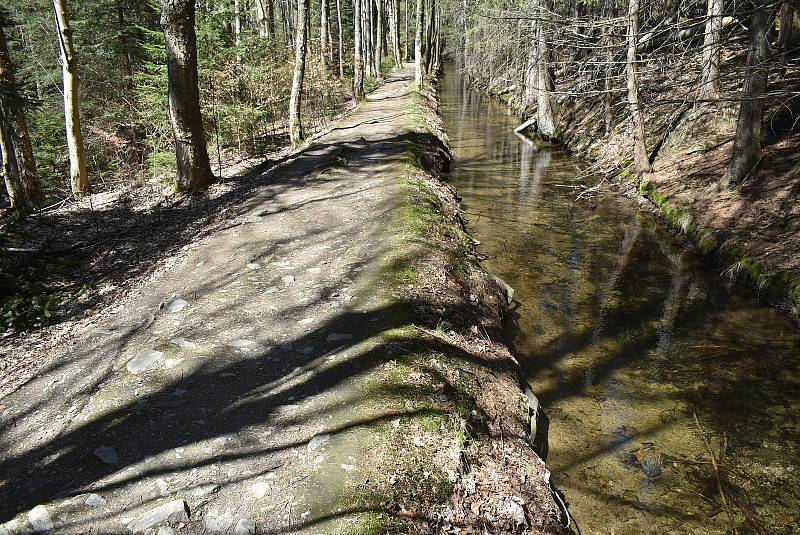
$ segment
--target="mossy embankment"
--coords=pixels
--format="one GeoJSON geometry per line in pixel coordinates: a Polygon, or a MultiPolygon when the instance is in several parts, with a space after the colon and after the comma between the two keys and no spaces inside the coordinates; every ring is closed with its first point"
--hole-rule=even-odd
{"type": "Polygon", "coordinates": [[[440,178],[451,158],[439,116],[435,87],[431,85],[414,96],[406,138],[400,202],[396,218],[397,244],[385,262],[392,299],[409,314],[407,325],[385,332],[386,344],[397,348],[397,355],[383,373],[384,388],[395,392],[398,406],[414,405],[416,416],[397,420],[385,430],[390,438],[376,456],[399,467],[391,477],[375,491],[384,495],[384,503],[392,503],[400,515],[371,516],[371,528],[377,532],[409,529],[415,533],[443,529],[448,533],[471,526],[496,532],[562,533],[562,513],[549,486],[549,472],[528,443],[527,403],[520,387],[517,363],[501,341],[503,315],[506,309],[504,290],[480,264],[460,210],[458,195],[440,178]]]}
{"type": "MultiPolygon", "coordinates": [[[[726,171],[733,143],[738,106],[735,101],[691,106],[691,95],[676,97],[676,89],[665,86],[648,95],[644,108],[647,144],[653,171],[640,179],[633,171],[631,157],[631,125],[621,97],[611,103],[615,113],[608,123],[601,96],[557,96],[557,144],[593,163],[599,176],[605,176],[625,193],[642,201],[674,231],[690,243],[732,281],[741,281],[755,288],[761,299],[782,309],[796,321],[800,321],[800,257],[796,253],[800,244],[800,204],[796,201],[800,188],[800,136],[789,119],[798,99],[782,105],[768,106],[765,115],[768,119],[764,134],[764,156],[755,173],[736,189],[719,188],[718,183],[726,171]]],[[[518,88],[476,83],[478,87],[507,105],[511,111],[523,119],[534,111],[525,107],[518,95],[518,88]]]]}

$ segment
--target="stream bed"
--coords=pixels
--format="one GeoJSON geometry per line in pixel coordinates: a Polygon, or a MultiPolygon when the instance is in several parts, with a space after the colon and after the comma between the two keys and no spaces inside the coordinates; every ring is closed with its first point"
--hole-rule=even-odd
{"type": "Polygon", "coordinates": [[[549,420],[547,461],[554,486],[563,495],[580,533],[800,533],[800,331],[778,312],[759,303],[752,293],[730,285],[729,276],[709,267],[631,200],[610,192],[578,200],[583,185],[593,186],[593,179],[582,175],[583,164],[562,150],[540,150],[512,132],[517,123],[499,103],[468,87],[452,65],[441,86],[441,111],[455,158],[448,180],[462,195],[471,233],[478,241],[487,267],[515,288],[518,304],[507,324],[507,335],[549,420]]]}

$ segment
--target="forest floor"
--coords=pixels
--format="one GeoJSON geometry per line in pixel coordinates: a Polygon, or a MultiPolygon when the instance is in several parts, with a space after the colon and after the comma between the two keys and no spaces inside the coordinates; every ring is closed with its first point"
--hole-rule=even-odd
{"type": "Polygon", "coordinates": [[[530,449],[525,432],[528,408],[520,391],[514,359],[497,340],[504,306],[502,288],[478,264],[463,226],[455,194],[434,176],[448,160],[433,96],[410,91],[411,70],[407,68],[394,75],[332,131],[264,172],[256,172],[205,202],[182,196],[165,208],[145,214],[164,222],[164,230],[133,248],[128,241],[93,243],[96,258],[127,260],[113,249],[130,247],[130,286],[77,321],[37,337],[13,337],[15,359],[5,362],[4,396],[0,400],[0,517],[0,534],[48,531],[63,533],[465,533],[477,526],[496,532],[558,533],[561,518],[544,464],[530,449]],[[214,226],[180,206],[200,202],[216,209],[214,226]]]}

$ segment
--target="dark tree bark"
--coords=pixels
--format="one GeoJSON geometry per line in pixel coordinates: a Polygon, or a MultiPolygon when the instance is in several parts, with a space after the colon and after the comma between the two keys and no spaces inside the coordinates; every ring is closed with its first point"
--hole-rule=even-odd
{"type": "Polygon", "coordinates": [[[430,75],[431,68],[434,35],[433,34],[435,4],[435,0],[427,0],[427,6],[428,10],[425,19],[425,34],[424,57],[424,68],[426,73],[430,75]]]}
{"type": "Polygon", "coordinates": [[[774,15],[762,0],[759,4],[753,16],[750,31],[749,47],[733,149],[730,163],[727,172],[721,181],[724,187],[733,187],[740,183],[755,170],[762,157],[761,137],[764,108],[769,69],[768,63],[769,55],[768,35],[774,15]]]}
{"type": "Polygon", "coordinates": [[[40,187],[33,155],[32,146],[23,109],[22,100],[19,94],[13,67],[4,32],[4,20],[0,11],[0,151],[2,151],[2,168],[7,191],[10,199],[11,207],[26,212],[35,206],[41,200],[40,187]]]}
{"type": "Polygon", "coordinates": [[[384,4],[383,0],[376,0],[376,9],[375,13],[376,17],[375,23],[376,29],[375,47],[374,54],[374,66],[376,75],[379,79],[382,78],[381,64],[384,50],[383,46],[384,42],[384,4]]]}
{"type": "Polygon", "coordinates": [[[353,88],[353,96],[356,101],[362,100],[364,96],[363,77],[364,79],[364,67],[362,47],[362,25],[361,0],[353,0],[353,9],[354,31],[353,88]]]}
{"type": "Polygon", "coordinates": [[[195,0],[161,0],[162,11],[161,22],[165,36],[169,86],[169,101],[170,117],[174,135],[177,163],[177,190],[192,191],[207,187],[214,179],[210,167],[202,121],[199,99],[195,21],[195,0]]]}
{"type": "Polygon", "coordinates": [[[297,144],[303,141],[304,135],[300,115],[300,111],[304,79],[308,36],[308,27],[307,23],[309,4],[309,0],[299,0],[298,5],[297,28],[295,55],[295,63],[290,100],[289,120],[290,138],[292,144],[297,144]]]}

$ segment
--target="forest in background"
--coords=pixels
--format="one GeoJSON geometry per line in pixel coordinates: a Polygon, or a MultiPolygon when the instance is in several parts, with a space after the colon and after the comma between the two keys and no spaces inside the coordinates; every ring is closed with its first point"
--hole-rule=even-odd
{"type": "Polygon", "coordinates": [[[665,217],[709,251],[723,244],[736,260],[736,270],[748,272],[761,287],[779,280],[782,293],[800,297],[797,254],[798,214],[797,159],[800,11],[797,0],[729,2],[714,0],[595,2],[591,1],[307,0],[148,1],[106,0],[66,4],[64,0],[13,2],[2,11],[3,46],[0,63],[6,191],[3,216],[3,327],[22,328],[45,321],[64,300],[113,277],[100,268],[90,276],[71,266],[54,278],[40,254],[68,252],[109,238],[114,225],[98,231],[99,213],[91,203],[76,203],[89,192],[118,191],[141,185],[163,199],[176,190],[199,190],[222,177],[229,164],[301,141],[359,100],[392,67],[413,59],[418,78],[438,69],[444,56],[454,61],[472,85],[506,101],[525,121],[521,129],[541,143],[562,145],[595,162],[589,171],[615,177],[628,177],[660,207],[665,217]],[[742,238],[760,234],[768,229],[756,256],[738,246],[742,238]],[[63,218],[62,208],[92,214],[79,220],[63,218]],[[727,224],[729,234],[715,238],[708,226],[727,224]],[[659,178],[682,191],[664,193],[658,188],[659,178]],[[758,189],[770,175],[779,177],[776,187],[758,189]],[[736,207],[744,201],[756,208],[746,214],[736,207]],[[777,241],[786,246],[777,254],[769,247],[777,241]],[[677,169],[689,159],[696,169],[677,169]],[[680,205],[665,203],[681,193],[680,205]],[[17,224],[30,211],[38,217],[17,224]],[[727,206],[712,205],[723,196],[727,206]],[[87,224],[95,236],[86,240],[87,224]],[[771,254],[768,264],[759,255],[771,254]]]}
{"type": "MultiPolygon", "coordinates": [[[[418,49],[425,74],[438,68],[440,44],[436,2],[301,0],[150,1],[108,0],[73,2],[43,0],[34,2],[14,2],[0,10],[0,102],[5,190],[1,196],[3,254],[0,263],[1,327],[18,330],[53,321],[60,306],[84,297],[100,284],[137,276],[128,258],[139,237],[170,231],[159,221],[168,218],[176,237],[190,232],[191,225],[203,225],[222,212],[199,206],[167,216],[174,191],[197,191],[264,161],[265,155],[295,145],[329,125],[379,84],[386,73],[418,49]],[[97,242],[118,242],[110,251],[94,251],[97,242]]],[[[168,246],[173,250],[181,240],[176,238],[168,246]]],[[[219,203],[211,194],[206,203],[219,203]]]]}

